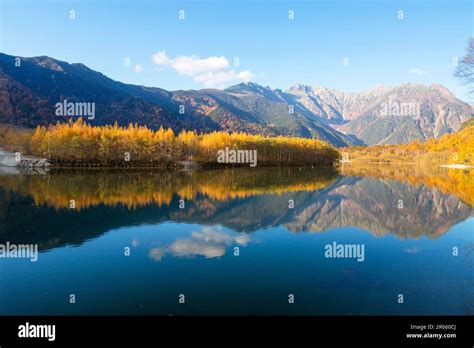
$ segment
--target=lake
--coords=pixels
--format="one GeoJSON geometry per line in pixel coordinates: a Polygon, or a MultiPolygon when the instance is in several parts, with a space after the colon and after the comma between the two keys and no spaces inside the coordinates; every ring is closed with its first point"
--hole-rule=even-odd
{"type": "Polygon", "coordinates": [[[355,166],[348,164],[338,169],[294,168],[244,168],[189,171],[132,170],[53,170],[49,172],[27,173],[4,171],[0,174],[0,244],[38,246],[37,260],[4,255],[0,260],[0,315],[212,315],[473,315],[474,308],[474,172],[468,170],[438,169],[392,166],[355,166]]]}

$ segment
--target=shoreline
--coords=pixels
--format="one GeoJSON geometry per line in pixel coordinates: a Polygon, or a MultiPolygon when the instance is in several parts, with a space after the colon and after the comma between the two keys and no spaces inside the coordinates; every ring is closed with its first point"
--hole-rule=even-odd
{"type": "Polygon", "coordinates": [[[456,169],[467,169],[474,168],[474,166],[471,166],[463,164],[449,164],[445,165],[441,165],[439,166],[443,168],[456,169]]]}
{"type": "MultiPolygon", "coordinates": [[[[395,165],[400,166],[414,165],[421,166],[433,165],[432,163],[426,162],[403,162],[381,161],[361,161],[355,160],[353,161],[343,162],[339,162],[340,164],[355,165],[373,165],[382,166],[384,165],[391,166],[395,165]]],[[[474,166],[463,164],[441,164],[437,167],[452,169],[469,169],[474,168],[474,166]]]]}

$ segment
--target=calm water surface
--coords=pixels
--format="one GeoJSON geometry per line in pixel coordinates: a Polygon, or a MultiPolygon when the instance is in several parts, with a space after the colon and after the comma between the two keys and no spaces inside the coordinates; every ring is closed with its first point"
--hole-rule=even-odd
{"type": "Polygon", "coordinates": [[[395,168],[347,168],[339,170],[323,171],[310,168],[232,169],[189,172],[137,171],[53,171],[48,173],[26,174],[5,172],[0,175],[0,243],[37,244],[40,252],[36,263],[28,259],[0,258],[0,315],[58,314],[148,314],[171,315],[246,314],[254,315],[279,314],[321,315],[344,314],[474,314],[474,173],[454,171],[435,173],[395,168]],[[360,261],[353,257],[337,258],[325,257],[326,245],[352,244],[364,247],[364,259],[360,261]],[[75,294],[76,304],[69,303],[70,294],[75,294]],[[185,304],[179,303],[179,294],[185,295],[185,304]],[[294,303],[289,303],[289,294],[294,294],[294,303]],[[399,294],[403,294],[403,303],[398,303],[399,294]]]}

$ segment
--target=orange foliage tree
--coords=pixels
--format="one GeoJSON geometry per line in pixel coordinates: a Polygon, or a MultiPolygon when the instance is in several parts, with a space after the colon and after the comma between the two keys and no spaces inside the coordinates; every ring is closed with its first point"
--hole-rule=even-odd
{"type": "Polygon", "coordinates": [[[156,131],[151,130],[147,127],[131,124],[127,127],[120,127],[116,124],[105,126],[92,126],[86,123],[81,118],[75,122],[58,124],[47,127],[37,127],[30,139],[29,147],[33,154],[47,158],[52,162],[63,165],[86,166],[167,166],[180,160],[195,160],[204,164],[212,164],[217,162],[217,152],[226,148],[238,150],[257,150],[258,164],[269,165],[300,165],[313,164],[332,165],[339,157],[337,150],[328,143],[315,139],[308,139],[292,137],[271,137],[241,133],[230,133],[222,131],[204,134],[183,130],[177,135],[170,129],[161,128],[156,131]]]}

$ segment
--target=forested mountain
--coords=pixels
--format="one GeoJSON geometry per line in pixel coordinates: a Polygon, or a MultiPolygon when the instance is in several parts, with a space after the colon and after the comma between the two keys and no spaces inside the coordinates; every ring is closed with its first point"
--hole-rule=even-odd
{"type": "Polygon", "coordinates": [[[458,131],[462,123],[472,117],[472,107],[456,98],[451,92],[441,85],[426,85],[406,84],[395,87],[381,86],[362,92],[343,92],[322,87],[297,85],[285,91],[261,86],[252,82],[239,84],[223,90],[213,89],[168,91],[163,89],[122,83],[114,80],[79,63],[71,64],[48,57],[18,58],[0,53],[0,123],[22,126],[31,128],[67,120],[71,117],[55,115],[55,104],[66,101],[76,103],[95,103],[95,117],[87,121],[94,125],[118,124],[124,126],[134,122],[156,130],[161,126],[178,131],[182,129],[208,132],[213,130],[240,131],[253,134],[274,135],[287,135],[325,140],[338,147],[350,145],[404,143],[417,139],[438,138],[444,134],[458,131]]]}
{"type": "Polygon", "coordinates": [[[270,89],[251,90],[259,85],[249,84],[239,85],[227,90],[207,90],[170,92],[162,89],[121,83],[113,80],[98,72],[92,70],[81,64],[71,64],[48,57],[20,58],[20,66],[16,65],[15,57],[0,53],[0,123],[31,127],[65,121],[68,117],[55,115],[55,104],[64,102],[95,103],[95,117],[87,121],[94,125],[118,124],[124,126],[134,122],[157,130],[161,126],[170,127],[177,131],[183,129],[204,132],[215,130],[242,131],[253,134],[276,135],[288,135],[325,140],[337,146],[342,146],[360,143],[334,129],[315,118],[295,110],[286,100],[270,97],[270,89]]]}

